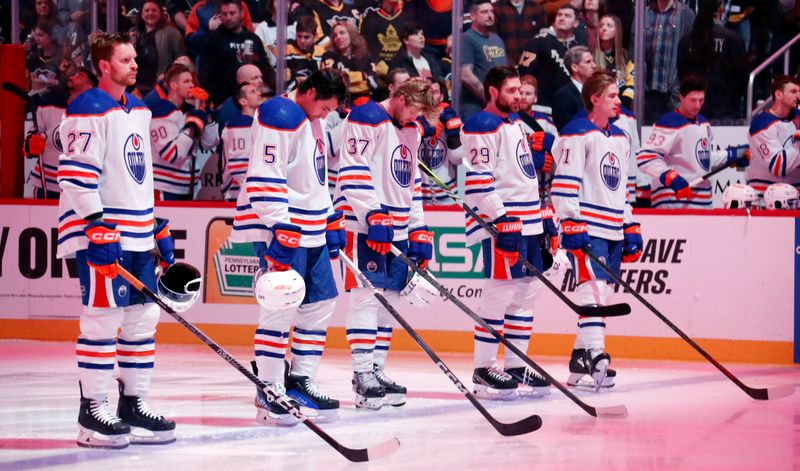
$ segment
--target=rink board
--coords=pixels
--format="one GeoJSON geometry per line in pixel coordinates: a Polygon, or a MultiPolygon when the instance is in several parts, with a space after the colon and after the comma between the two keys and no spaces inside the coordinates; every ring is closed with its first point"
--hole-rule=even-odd
{"type": "MultiPolygon", "coordinates": [[[[624,265],[623,278],[693,339],[703,339],[703,346],[724,358],[746,361],[784,363],[798,361],[796,349],[798,336],[797,253],[798,214],[753,212],[751,217],[736,211],[665,213],[651,210],[637,213],[646,242],[643,261],[624,265]]],[[[9,201],[0,204],[3,216],[0,237],[0,338],[72,339],[77,333],[77,320],[81,310],[77,277],[72,264],[55,258],[57,207],[51,204],[9,201]]],[[[233,206],[222,203],[159,206],[156,214],[170,219],[176,242],[176,256],[205,272],[204,296],[186,316],[224,343],[247,345],[252,342],[252,330],[259,310],[251,295],[250,281],[258,263],[249,246],[226,243],[233,206]]],[[[439,280],[468,306],[476,309],[483,284],[481,255],[477,247],[466,248],[463,229],[463,213],[453,208],[426,212],[427,222],[436,235],[435,257],[430,267],[439,280]]],[[[610,301],[630,303],[634,312],[626,317],[608,319],[609,347],[622,356],[653,358],[698,358],[672,331],[631,296],[618,291],[610,301]]],[[[472,351],[471,319],[443,299],[424,311],[399,305],[401,313],[437,348],[450,351],[472,351]]],[[[537,353],[561,354],[569,350],[576,327],[576,316],[552,294],[543,288],[535,306],[534,341],[537,353]]],[[[194,338],[165,315],[159,329],[160,342],[194,343],[194,338]]],[[[330,347],[346,347],[343,329],[348,300],[342,296],[331,324],[330,347]]],[[[393,348],[416,348],[397,328],[393,348]]],[[[569,294],[575,289],[571,272],[557,283],[569,294]]]]}

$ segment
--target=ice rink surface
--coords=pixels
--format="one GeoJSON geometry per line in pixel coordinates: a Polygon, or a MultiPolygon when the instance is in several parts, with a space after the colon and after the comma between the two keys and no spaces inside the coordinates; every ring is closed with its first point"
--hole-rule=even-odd
{"type": "MultiPolygon", "coordinates": [[[[509,439],[497,433],[423,353],[391,352],[386,373],[410,389],[406,406],[375,411],[355,410],[350,385],[349,355],[345,351],[327,350],[317,379],[321,390],[343,401],[337,422],[319,425],[345,446],[356,448],[372,446],[394,436],[402,442],[399,451],[385,459],[368,463],[350,463],[303,425],[285,429],[269,428],[255,423],[254,387],[239,373],[205,346],[159,345],[149,405],[177,422],[178,443],[164,446],[133,446],[117,451],[81,449],[75,445],[79,393],[73,343],[21,341],[1,341],[0,354],[0,469],[5,470],[202,470],[333,470],[348,469],[403,470],[421,469],[476,470],[640,470],[663,469],[698,470],[800,470],[800,391],[786,398],[763,402],[752,400],[707,362],[664,362],[616,360],[617,386],[600,394],[583,390],[576,393],[588,404],[598,406],[625,405],[630,413],[627,419],[594,419],[552,387],[550,397],[505,403],[482,401],[498,420],[512,422],[531,414],[540,414],[544,424],[539,431],[509,439]]],[[[726,366],[750,386],[800,385],[799,367],[731,364],[726,366]]],[[[442,354],[444,361],[465,384],[471,385],[471,355],[442,354]]],[[[558,379],[566,380],[568,356],[533,358],[558,379]]],[[[241,363],[250,363],[251,349],[240,347],[229,349],[241,363]]],[[[109,400],[115,411],[117,395],[114,391],[109,400]]]]}

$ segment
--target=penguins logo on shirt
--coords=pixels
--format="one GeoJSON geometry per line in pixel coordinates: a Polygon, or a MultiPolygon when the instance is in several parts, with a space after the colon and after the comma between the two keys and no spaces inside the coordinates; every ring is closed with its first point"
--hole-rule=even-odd
{"type": "Polygon", "coordinates": [[[392,175],[394,179],[401,187],[408,188],[411,182],[412,168],[412,152],[407,146],[400,144],[393,150],[391,158],[391,163],[392,175]]]}
{"type": "Polygon", "coordinates": [[[603,183],[612,191],[616,190],[619,186],[621,178],[620,162],[619,158],[609,151],[602,157],[600,164],[600,172],[603,183]]]}
{"type": "Polygon", "coordinates": [[[145,155],[143,148],[143,139],[139,134],[133,133],[127,138],[123,147],[123,156],[128,172],[138,184],[143,184],[146,172],[145,155]]]}
{"type": "Polygon", "coordinates": [[[519,140],[516,150],[517,161],[522,171],[529,179],[536,179],[536,171],[532,156],[529,148],[523,140],[519,140]]]}
{"type": "Polygon", "coordinates": [[[326,165],[325,148],[323,143],[321,139],[317,139],[315,145],[314,158],[314,162],[316,173],[318,180],[321,185],[326,185],[327,181],[327,172],[326,165]]]}
{"type": "Polygon", "coordinates": [[[52,141],[55,147],[59,152],[63,152],[63,147],[60,138],[59,127],[56,127],[52,134],[52,141]]]}
{"type": "Polygon", "coordinates": [[[698,163],[706,172],[710,169],[710,145],[708,139],[704,138],[700,138],[696,144],[695,152],[698,163]]]}

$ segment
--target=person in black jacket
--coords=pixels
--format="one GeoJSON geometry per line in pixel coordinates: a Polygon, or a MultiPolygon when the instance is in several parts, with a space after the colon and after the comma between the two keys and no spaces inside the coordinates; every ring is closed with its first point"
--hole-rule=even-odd
{"type": "Polygon", "coordinates": [[[432,79],[438,77],[442,77],[442,68],[438,59],[431,55],[423,51],[425,44],[425,38],[422,25],[418,23],[411,22],[404,25],[401,34],[401,38],[403,46],[389,64],[389,70],[397,68],[403,68],[413,77],[419,76],[425,78],[432,79]]]}
{"type": "Polygon", "coordinates": [[[581,93],[583,85],[596,70],[596,66],[592,55],[587,46],[577,46],[568,50],[564,55],[564,64],[571,71],[570,80],[555,93],[553,100],[553,119],[559,131],[571,121],[576,113],[584,109],[581,93]]]}

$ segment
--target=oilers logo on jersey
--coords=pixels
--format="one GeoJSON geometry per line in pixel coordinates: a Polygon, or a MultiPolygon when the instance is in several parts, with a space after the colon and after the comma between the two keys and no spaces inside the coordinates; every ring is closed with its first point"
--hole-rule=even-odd
{"type": "Polygon", "coordinates": [[[52,134],[52,141],[55,147],[59,152],[63,152],[63,147],[62,143],[60,139],[60,135],[59,131],[60,127],[57,126],[54,130],[52,134]]]}
{"type": "Polygon", "coordinates": [[[428,140],[425,144],[419,147],[419,159],[431,169],[438,169],[444,164],[446,153],[445,145],[443,141],[434,137],[428,140]]]}
{"type": "Polygon", "coordinates": [[[126,140],[123,147],[123,154],[128,172],[134,180],[139,184],[143,184],[146,173],[145,154],[142,148],[143,139],[138,133],[132,133],[126,140]]]}
{"type": "Polygon", "coordinates": [[[610,190],[614,191],[619,187],[621,171],[619,158],[611,152],[607,152],[602,158],[600,164],[601,175],[604,183],[610,190]]]}
{"type": "Polygon", "coordinates": [[[697,141],[695,152],[698,163],[704,170],[708,171],[710,168],[710,146],[708,138],[702,138],[697,141]]]}
{"type": "Polygon", "coordinates": [[[392,175],[395,181],[402,187],[407,188],[411,184],[412,168],[412,156],[411,151],[407,145],[400,144],[393,150],[391,159],[392,165],[392,175]]]}
{"type": "Polygon", "coordinates": [[[321,139],[316,139],[314,155],[314,161],[317,178],[320,184],[324,186],[327,185],[326,151],[324,143],[321,139]]]}
{"type": "Polygon", "coordinates": [[[523,140],[520,139],[516,147],[516,153],[517,161],[524,175],[531,179],[536,179],[536,171],[532,156],[527,145],[523,140]]]}

